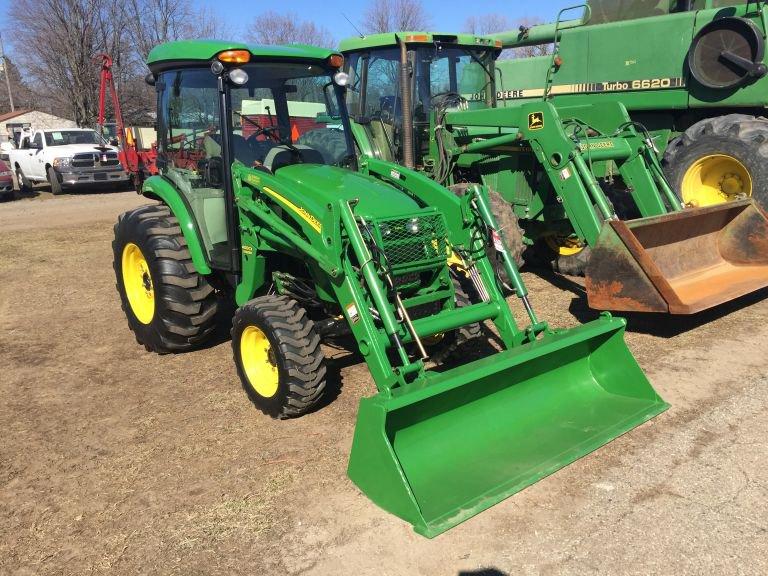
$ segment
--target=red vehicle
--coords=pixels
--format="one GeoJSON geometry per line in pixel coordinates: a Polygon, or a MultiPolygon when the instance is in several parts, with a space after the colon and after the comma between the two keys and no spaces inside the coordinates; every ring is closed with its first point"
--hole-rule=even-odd
{"type": "Polygon", "coordinates": [[[4,198],[13,197],[14,191],[13,173],[8,165],[4,160],[0,160],[0,198],[4,198]]]}
{"type": "Polygon", "coordinates": [[[112,58],[105,53],[98,56],[102,62],[100,78],[98,126],[100,135],[104,133],[106,102],[106,93],[108,88],[112,99],[117,132],[120,162],[123,167],[130,175],[135,187],[138,191],[146,177],[159,173],[156,166],[157,154],[156,143],[142,143],[141,129],[125,126],[111,68],[113,63],[112,58]]]}

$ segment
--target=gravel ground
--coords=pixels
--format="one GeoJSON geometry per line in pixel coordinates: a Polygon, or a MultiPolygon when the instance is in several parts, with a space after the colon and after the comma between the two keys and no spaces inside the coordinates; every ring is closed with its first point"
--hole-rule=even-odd
{"type": "MultiPolygon", "coordinates": [[[[303,574],[310,575],[699,574],[768,574],[768,423],[768,371],[765,367],[768,311],[765,291],[693,318],[630,316],[627,342],[657,390],[673,407],[659,417],[432,541],[417,536],[406,524],[374,507],[345,477],[358,399],[375,391],[368,372],[355,356],[330,349],[332,372],[342,385],[340,395],[324,409],[296,421],[272,422],[251,407],[238,383],[225,328],[209,348],[184,355],[156,356],[137,346],[120,311],[111,265],[111,227],[118,213],[144,202],[133,193],[91,194],[28,199],[0,204],[0,424],[0,574],[303,574]]],[[[577,280],[525,273],[538,313],[554,325],[569,326],[592,318],[577,280]]]]}

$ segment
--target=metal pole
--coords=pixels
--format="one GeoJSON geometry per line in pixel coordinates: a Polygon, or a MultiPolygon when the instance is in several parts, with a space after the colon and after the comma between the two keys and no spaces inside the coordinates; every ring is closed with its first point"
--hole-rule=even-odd
{"type": "Polygon", "coordinates": [[[5,55],[4,48],[2,40],[2,36],[0,33],[0,51],[3,63],[4,73],[5,71],[5,80],[8,93],[9,100],[11,112],[14,112],[15,110],[11,87],[9,78],[8,65],[7,59],[5,55]]]}

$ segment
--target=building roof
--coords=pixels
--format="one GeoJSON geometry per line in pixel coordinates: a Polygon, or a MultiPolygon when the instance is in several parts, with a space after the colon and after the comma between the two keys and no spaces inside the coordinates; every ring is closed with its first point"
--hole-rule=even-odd
{"type": "Polygon", "coordinates": [[[12,112],[8,112],[0,115],[0,123],[5,122],[14,118],[28,113],[34,111],[31,109],[19,109],[12,112]]]}
{"type": "Polygon", "coordinates": [[[323,60],[339,51],[330,49],[297,44],[282,46],[271,46],[254,45],[231,41],[209,40],[183,40],[161,44],[152,49],[147,59],[148,66],[153,69],[163,62],[170,63],[211,60],[219,53],[230,50],[248,50],[252,56],[252,61],[275,58],[323,60]]]}

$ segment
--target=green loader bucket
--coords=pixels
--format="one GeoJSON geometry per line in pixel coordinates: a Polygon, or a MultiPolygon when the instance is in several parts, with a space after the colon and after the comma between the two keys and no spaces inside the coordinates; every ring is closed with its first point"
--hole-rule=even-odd
{"type": "Polygon", "coordinates": [[[750,199],[696,209],[689,209],[664,215],[628,221],[609,221],[604,224],[586,270],[586,287],[589,304],[592,308],[603,310],[692,314],[732,300],[768,286],[768,218],[763,210],[750,199]]]}
{"type": "Polygon", "coordinates": [[[428,373],[429,380],[393,390],[390,398],[379,395],[361,400],[348,471],[350,477],[374,503],[414,525],[416,532],[431,538],[466,520],[594,450],[667,409],[668,405],[657,395],[623,341],[625,321],[605,316],[581,327],[549,335],[531,343],[440,373],[428,373]]]}

